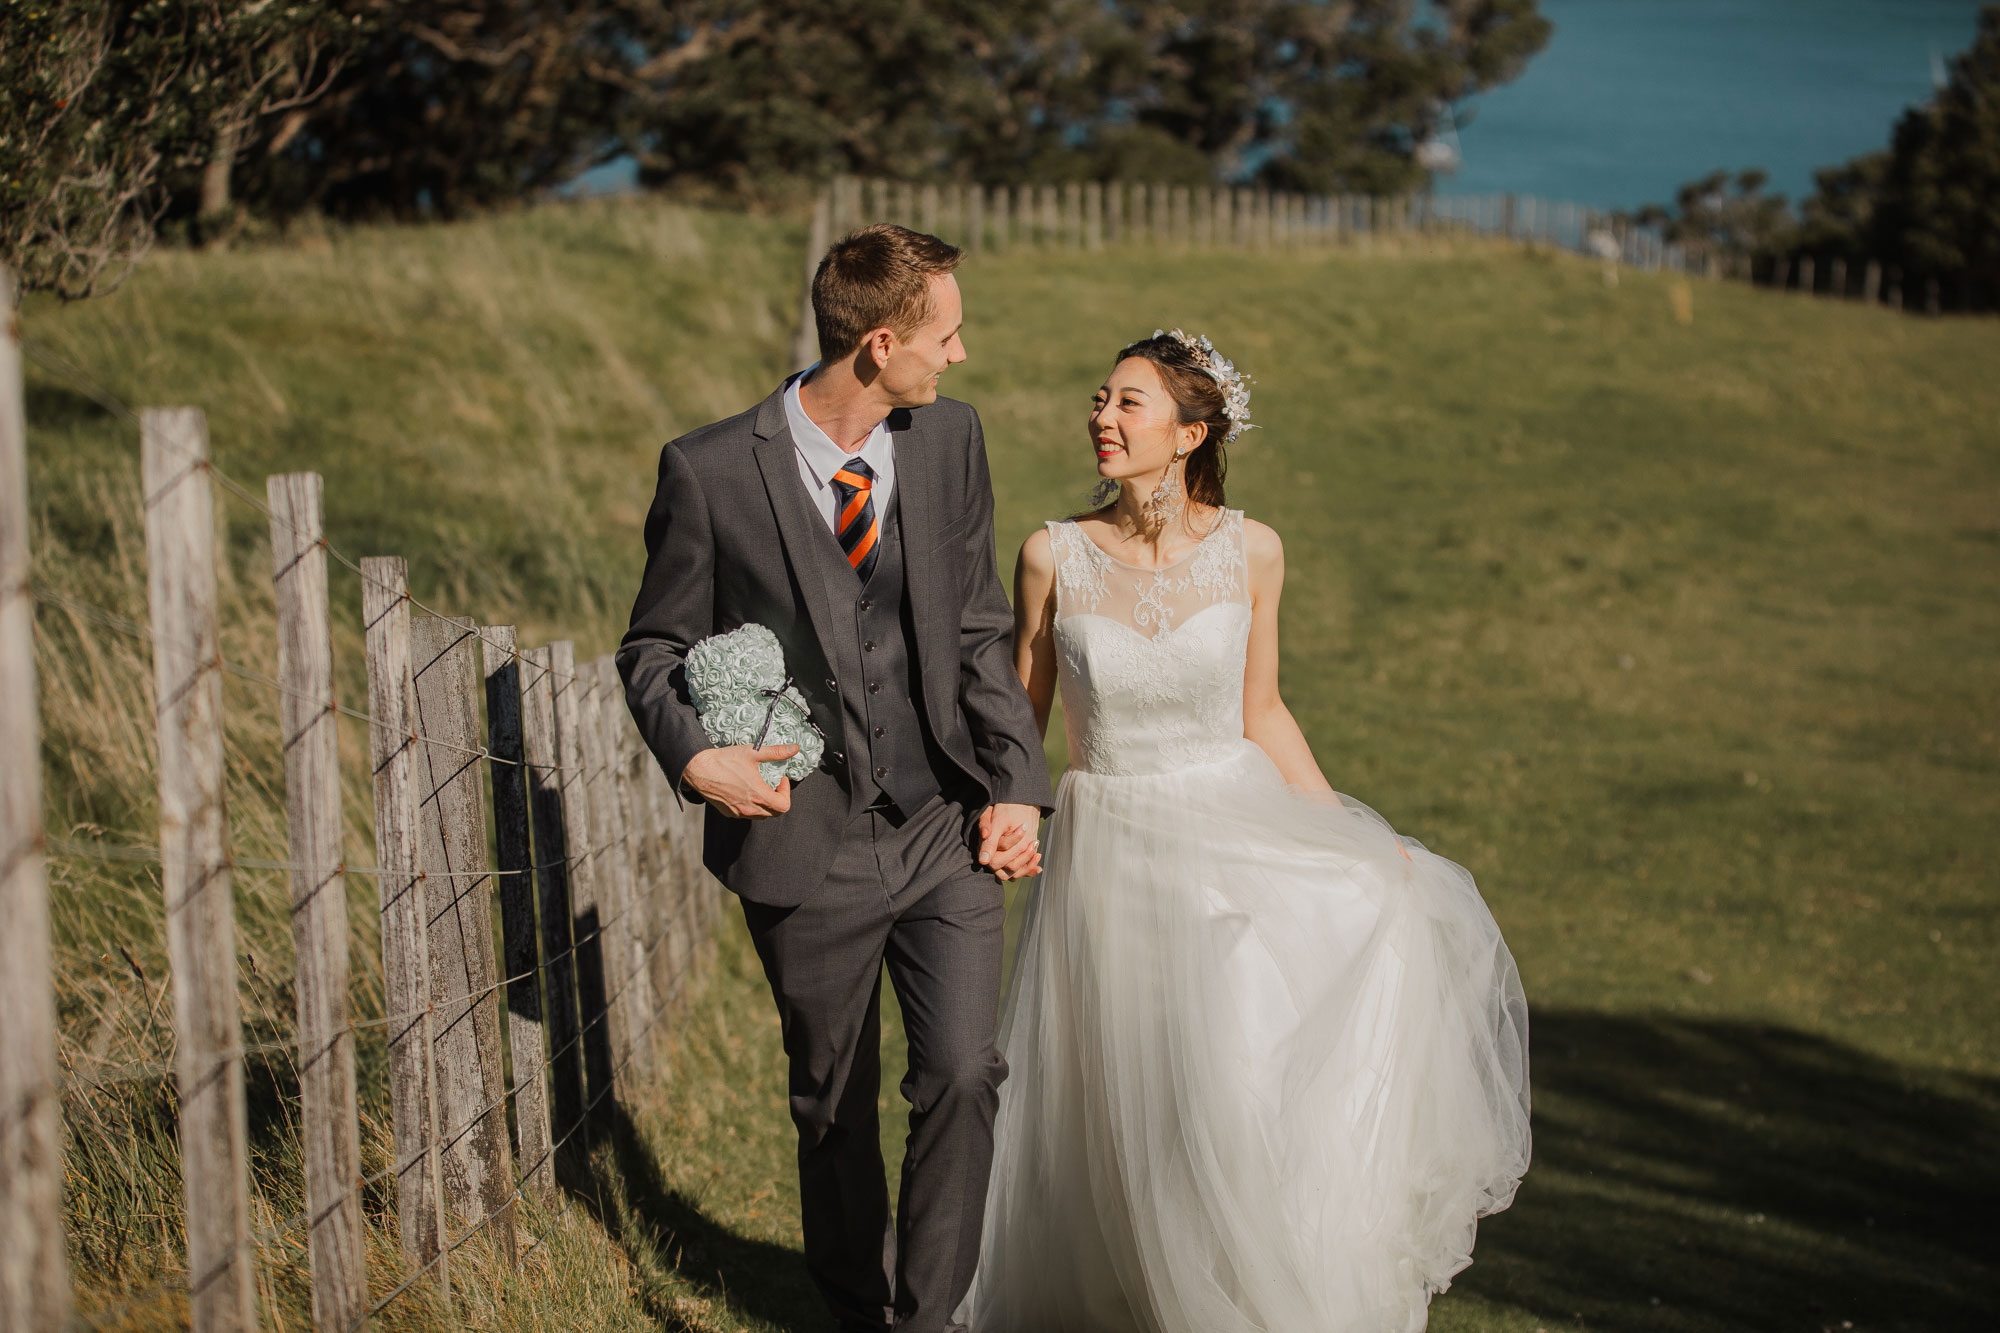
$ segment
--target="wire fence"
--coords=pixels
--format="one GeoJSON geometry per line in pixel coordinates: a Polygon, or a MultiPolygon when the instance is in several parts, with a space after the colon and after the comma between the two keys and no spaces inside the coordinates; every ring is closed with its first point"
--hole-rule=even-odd
{"type": "MultiPolygon", "coordinates": [[[[1676,241],[1662,228],[1605,208],[1517,193],[1472,195],[1316,193],[1121,181],[1044,183],[997,186],[840,177],[822,194],[814,215],[806,259],[807,286],[830,240],[868,223],[893,222],[945,238],[975,254],[1025,248],[1087,251],[1131,247],[1284,251],[1436,238],[1481,238],[1570,251],[1603,262],[1607,283],[1615,283],[1620,268],[1751,279],[1763,286],[1937,312],[1941,297],[1935,279],[1908,293],[1897,266],[1830,258],[1817,266],[1812,255],[1745,256],[1697,242],[1676,241]]],[[[817,358],[810,297],[802,300],[793,358],[800,368],[817,358]]]]}
{"type": "Polygon", "coordinates": [[[66,359],[21,339],[11,322],[0,350],[0,766],[7,784],[0,848],[0,998],[12,1021],[0,1030],[0,1327],[107,1328],[162,1297],[183,1295],[197,1330],[259,1328],[257,1267],[280,1245],[306,1242],[315,1327],[351,1331],[421,1286],[451,1297],[451,1255],[478,1236],[518,1262],[516,1205],[560,1198],[559,1169],[581,1168],[608,1108],[657,1068],[711,943],[719,895],[700,867],[698,816],[673,795],[630,720],[610,657],[579,663],[566,640],[524,650],[512,627],[456,618],[410,594],[401,559],[350,556],[326,536],[316,474],[271,477],[261,495],[213,464],[200,412],[134,409],[66,359]],[[64,1095],[175,1078],[185,1225],[185,1267],[86,1316],[73,1313],[63,1248],[61,1110],[64,1095]],[[158,842],[50,834],[42,825],[34,630],[37,609],[131,639],[152,661],[160,814],[158,842]],[[31,577],[21,354],[137,429],[145,494],[148,624],[31,577]],[[58,1046],[47,861],[145,865],[158,877],[173,996],[172,1060],[65,1059],[58,1046]],[[226,793],[223,676],[265,693],[278,710],[289,855],[257,858],[232,851],[226,793]],[[281,872],[291,883],[295,1019],[271,1040],[249,1040],[239,997],[232,876],[238,871],[281,872]],[[213,511],[217,505],[246,505],[269,524],[278,637],[275,673],[221,653],[213,511]],[[274,1226],[253,1225],[245,1105],[247,1060],[292,1059],[305,1205],[274,1226]],[[347,875],[376,882],[386,1011],[371,1018],[349,1014],[347,875]],[[338,723],[366,728],[375,808],[374,865],[343,856],[338,723]],[[360,580],[369,701],[357,708],[335,698],[328,567],[360,580]],[[354,1044],[365,1036],[386,1044],[394,1147],[381,1170],[362,1172],[354,1044]],[[360,1203],[372,1190],[391,1188],[403,1269],[384,1294],[370,1296],[360,1203]]]}

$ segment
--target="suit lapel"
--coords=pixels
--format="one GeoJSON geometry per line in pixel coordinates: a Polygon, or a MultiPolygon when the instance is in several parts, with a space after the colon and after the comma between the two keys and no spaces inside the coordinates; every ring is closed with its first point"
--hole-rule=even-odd
{"type": "Polygon", "coordinates": [[[781,388],[760,405],[753,430],[758,439],[752,449],[776,520],[776,524],[817,638],[823,646],[831,643],[830,631],[834,624],[833,607],[822,573],[824,553],[816,545],[833,540],[821,514],[815,511],[798,472],[798,460],[784,410],[781,388]]]}
{"type": "Polygon", "coordinates": [[[939,451],[918,426],[919,415],[900,409],[889,417],[895,463],[895,487],[906,588],[915,627],[920,680],[925,679],[931,626],[937,602],[932,576],[937,564],[932,558],[940,504],[939,451]]]}

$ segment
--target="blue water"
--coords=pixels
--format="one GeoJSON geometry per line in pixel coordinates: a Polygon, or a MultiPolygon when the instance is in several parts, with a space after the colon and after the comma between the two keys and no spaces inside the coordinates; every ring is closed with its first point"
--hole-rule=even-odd
{"type": "Polygon", "coordinates": [[[1765,167],[1777,189],[1796,201],[1812,191],[1812,171],[1887,145],[1893,123],[1907,106],[1930,98],[1933,54],[1947,59],[1968,47],[1976,31],[1979,0],[1540,0],[1556,31],[1519,80],[1476,99],[1476,121],[1460,128],[1463,167],[1437,183],[1441,194],[1512,191],[1609,207],[1671,201],[1675,187],[1717,168],[1765,167]]]}

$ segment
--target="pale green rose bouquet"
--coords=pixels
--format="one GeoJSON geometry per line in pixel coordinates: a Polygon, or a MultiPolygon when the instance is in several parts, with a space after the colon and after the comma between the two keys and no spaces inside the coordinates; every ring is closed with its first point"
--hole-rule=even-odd
{"type": "Polygon", "coordinates": [[[760,762],[760,773],[767,785],[775,789],[784,776],[796,783],[816,768],[824,750],[823,738],[810,719],[810,708],[786,671],[781,646],[771,629],[749,622],[729,632],[704,638],[689,650],[685,664],[690,694],[708,739],[717,746],[790,744],[798,746],[798,753],[788,760],[760,762]]]}

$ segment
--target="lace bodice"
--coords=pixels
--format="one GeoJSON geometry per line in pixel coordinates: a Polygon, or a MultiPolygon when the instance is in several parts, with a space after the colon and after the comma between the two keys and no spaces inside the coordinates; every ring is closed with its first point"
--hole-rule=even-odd
{"type": "Polygon", "coordinates": [[[1095,773],[1125,775],[1160,773],[1228,758],[1242,742],[1243,681],[1251,615],[1241,511],[1223,510],[1206,536],[1177,563],[1157,571],[1128,565],[1106,554],[1072,520],[1048,523],[1056,571],[1055,644],[1072,766],[1095,773]]]}

